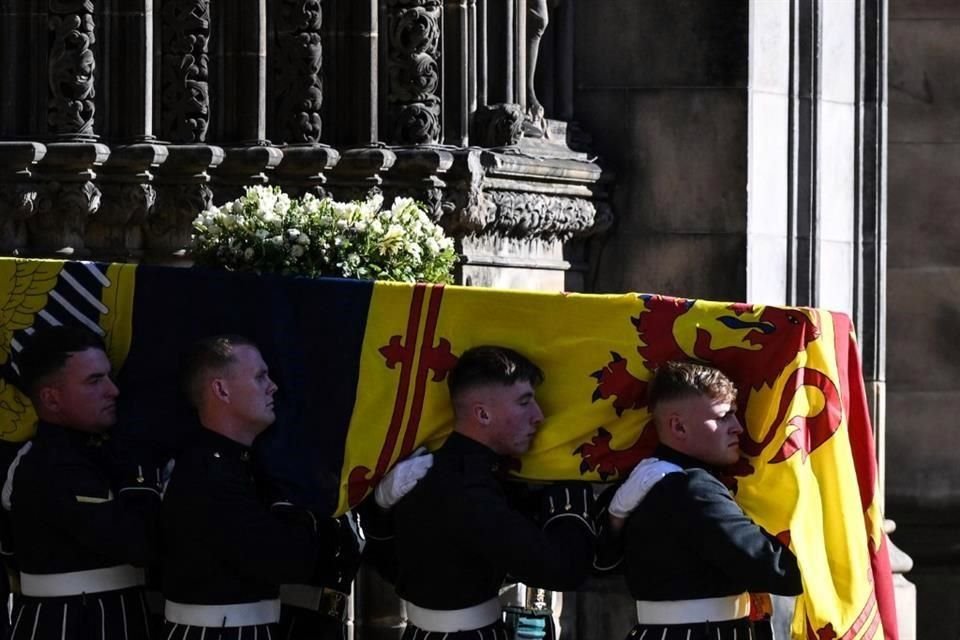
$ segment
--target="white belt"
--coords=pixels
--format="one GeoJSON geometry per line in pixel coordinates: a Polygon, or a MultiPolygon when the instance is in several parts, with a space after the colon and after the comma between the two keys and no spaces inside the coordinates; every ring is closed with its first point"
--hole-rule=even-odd
{"type": "Polygon", "coordinates": [[[279,621],[281,604],[279,599],[272,599],[247,603],[218,605],[184,604],[166,600],[164,610],[164,616],[167,621],[177,624],[205,627],[232,627],[251,626],[276,623],[279,621]]]}
{"type": "Polygon", "coordinates": [[[489,625],[501,619],[501,606],[498,598],[493,598],[483,603],[462,609],[452,610],[435,610],[423,608],[405,601],[407,616],[408,620],[424,631],[447,633],[476,630],[489,625]]]}
{"type": "Polygon", "coordinates": [[[684,624],[711,621],[715,622],[739,619],[748,616],[750,611],[750,595],[745,593],[741,595],[712,598],[670,601],[636,601],[638,624],[655,625],[684,624]]]}
{"type": "Polygon", "coordinates": [[[121,565],[112,567],[63,573],[41,574],[20,573],[21,593],[26,596],[39,597],[62,597],[110,591],[145,585],[144,570],[130,565],[121,565]]]}

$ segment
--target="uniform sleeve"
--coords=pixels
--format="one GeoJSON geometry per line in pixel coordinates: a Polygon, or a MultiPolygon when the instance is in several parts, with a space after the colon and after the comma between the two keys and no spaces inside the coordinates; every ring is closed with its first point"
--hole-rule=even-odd
{"type": "Polygon", "coordinates": [[[451,520],[462,524],[458,537],[485,560],[497,564],[503,563],[511,576],[531,586],[556,590],[574,590],[587,578],[592,568],[594,551],[594,534],[584,519],[577,517],[554,517],[542,528],[526,515],[509,507],[504,496],[483,485],[468,487],[462,498],[457,500],[456,515],[451,515],[451,520]]]}
{"type": "Polygon", "coordinates": [[[362,555],[363,563],[373,566],[379,575],[391,584],[396,585],[399,568],[398,563],[392,511],[383,509],[377,505],[371,495],[357,509],[361,526],[366,540],[362,555]]]}
{"type": "Polygon", "coordinates": [[[91,463],[72,462],[52,466],[43,479],[30,482],[28,487],[23,487],[19,477],[12,507],[14,520],[19,510],[32,510],[36,519],[68,534],[82,546],[118,564],[130,564],[145,567],[157,559],[160,500],[159,493],[147,491],[114,492],[101,470],[91,463]]]}
{"type": "Polygon", "coordinates": [[[797,595],[802,593],[801,577],[795,556],[789,549],[747,517],[728,492],[719,482],[700,474],[676,474],[677,480],[669,478],[662,482],[678,482],[685,499],[679,500],[673,510],[679,535],[693,536],[693,548],[698,549],[703,559],[726,574],[746,583],[751,591],[760,591],[786,595],[797,595]]]}
{"type": "Polygon", "coordinates": [[[217,474],[214,482],[207,483],[208,492],[203,503],[210,513],[200,521],[211,524],[209,544],[204,547],[241,573],[275,583],[308,583],[313,576],[319,547],[330,534],[324,522],[303,509],[289,508],[274,513],[264,505],[251,490],[252,485],[243,478],[234,474],[217,474]]]}

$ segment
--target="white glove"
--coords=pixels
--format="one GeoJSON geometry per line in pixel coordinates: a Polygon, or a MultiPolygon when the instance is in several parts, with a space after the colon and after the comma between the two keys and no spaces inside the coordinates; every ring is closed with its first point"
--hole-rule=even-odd
{"type": "Polygon", "coordinates": [[[615,493],[608,507],[609,514],[615,517],[624,519],[632,513],[653,487],[668,474],[682,471],[682,468],[670,462],[662,461],[657,458],[646,458],[635,466],[627,479],[615,493]]]}
{"type": "Polygon", "coordinates": [[[389,509],[414,488],[432,466],[433,462],[433,455],[424,447],[420,447],[412,453],[410,457],[397,463],[383,478],[375,489],[374,496],[376,502],[382,509],[389,509]]]}

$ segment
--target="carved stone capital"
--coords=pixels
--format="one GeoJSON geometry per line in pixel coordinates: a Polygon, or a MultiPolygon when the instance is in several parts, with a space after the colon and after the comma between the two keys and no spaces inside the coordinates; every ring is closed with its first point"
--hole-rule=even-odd
{"type": "Polygon", "coordinates": [[[383,175],[393,167],[397,160],[397,156],[395,152],[382,146],[371,146],[346,150],[341,156],[340,160],[330,175],[329,189],[337,200],[350,200],[365,199],[383,192],[382,186],[384,181],[383,175]]]}
{"type": "Polygon", "coordinates": [[[327,173],[337,166],[341,156],[338,151],[329,146],[317,144],[298,144],[281,147],[283,156],[280,162],[274,169],[270,178],[271,183],[280,186],[286,193],[299,198],[309,192],[320,199],[328,194],[325,186],[328,180],[327,173]]]}
{"type": "Polygon", "coordinates": [[[163,261],[170,261],[182,256],[184,251],[190,246],[192,231],[192,222],[200,212],[209,208],[213,202],[213,192],[207,184],[157,184],[156,189],[156,200],[152,214],[147,219],[144,229],[144,245],[148,253],[154,258],[163,261]]]}
{"type": "Polygon", "coordinates": [[[482,106],[474,113],[471,129],[471,142],[477,146],[493,148],[507,146],[518,145],[523,135],[524,114],[520,106],[516,104],[504,103],[482,106]]]}
{"type": "Polygon", "coordinates": [[[101,191],[92,181],[74,182],[60,182],[52,181],[44,184],[38,189],[38,202],[36,214],[30,217],[27,222],[31,247],[43,253],[54,253],[77,256],[87,254],[84,239],[89,218],[100,209],[101,191]]]}
{"type": "Polygon", "coordinates": [[[263,145],[244,147],[232,147],[223,149],[225,156],[223,162],[211,172],[215,201],[219,203],[228,201],[241,196],[246,186],[267,184],[268,179],[266,173],[278,165],[282,161],[283,153],[278,147],[263,145]]]}

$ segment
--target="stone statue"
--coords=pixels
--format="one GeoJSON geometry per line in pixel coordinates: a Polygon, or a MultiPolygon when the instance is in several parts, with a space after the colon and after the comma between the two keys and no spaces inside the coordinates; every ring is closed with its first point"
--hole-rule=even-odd
{"type": "Polygon", "coordinates": [[[535,77],[541,39],[549,23],[549,11],[556,8],[560,0],[526,0],[528,14],[527,21],[527,75],[526,79],[527,91],[527,110],[524,131],[525,135],[536,137],[542,137],[546,129],[544,108],[536,96],[535,77]]]}

